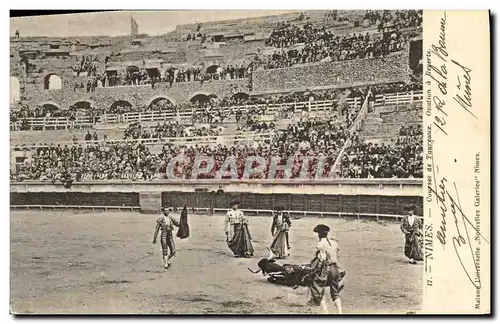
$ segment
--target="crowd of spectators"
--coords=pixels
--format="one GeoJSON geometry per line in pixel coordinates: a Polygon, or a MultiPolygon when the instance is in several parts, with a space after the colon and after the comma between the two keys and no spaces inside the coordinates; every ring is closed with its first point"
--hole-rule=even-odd
{"type": "Polygon", "coordinates": [[[257,133],[262,133],[273,132],[276,128],[276,124],[272,121],[262,121],[258,120],[258,115],[252,115],[255,117],[251,118],[248,118],[242,128],[238,126],[237,130],[238,132],[242,132],[243,130],[252,132],[257,133]]]}
{"type": "MultiPolygon", "coordinates": [[[[331,169],[343,145],[350,139],[351,144],[341,159],[341,176],[348,178],[419,178],[423,177],[422,152],[422,125],[403,125],[398,137],[388,145],[361,141],[357,135],[351,137],[349,130],[358,111],[349,109],[345,99],[357,97],[364,98],[370,90],[373,98],[379,94],[422,90],[421,77],[415,77],[416,82],[387,84],[369,87],[322,91],[303,91],[264,97],[232,96],[217,100],[175,105],[167,100],[158,101],[146,107],[134,107],[123,104],[114,105],[105,113],[118,114],[134,111],[169,111],[192,110],[193,123],[208,123],[210,127],[185,126],[178,122],[159,123],[154,127],[146,127],[138,123],[131,123],[124,132],[124,139],[141,139],[219,135],[224,130],[216,125],[231,115],[235,115],[239,130],[257,133],[272,132],[273,136],[269,143],[205,146],[195,145],[189,146],[165,146],[160,154],[152,154],[142,141],[120,143],[104,140],[98,143],[89,142],[100,140],[96,132],[87,132],[83,146],[76,142],[71,146],[51,145],[34,149],[32,159],[22,165],[15,177],[19,180],[30,179],[67,182],[100,179],[141,179],[164,178],[168,161],[182,153],[187,161],[176,163],[174,174],[190,177],[195,156],[202,153],[215,159],[215,165],[205,178],[213,178],[228,156],[236,157],[238,176],[242,178],[247,156],[262,156],[269,165],[270,159],[279,157],[284,165],[289,157],[293,157],[292,177],[303,176],[304,159],[311,158],[306,171],[307,177],[315,177],[320,157],[324,157],[323,175],[331,173],[331,169]],[[331,109],[334,113],[330,119],[311,118],[306,113],[300,121],[291,124],[285,129],[277,129],[274,121],[261,120],[260,116],[265,115],[271,104],[281,104],[280,117],[289,116],[295,112],[294,103],[319,101],[317,100],[336,100],[331,109]],[[238,106],[250,106],[244,111],[238,106]]],[[[262,64],[269,69],[322,61],[336,61],[381,56],[404,49],[408,36],[401,29],[420,26],[422,22],[422,11],[367,11],[363,19],[378,27],[378,34],[354,34],[346,36],[336,35],[325,26],[316,26],[309,22],[299,25],[279,23],[265,43],[278,49],[262,64]]],[[[94,92],[96,88],[126,85],[156,85],[161,83],[196,82],[249,78],[248,66],[212,67],[204,72],[200,67],[159,69],[143,69],[135,68],[103,74],[98,71],[98,58],[89,55],[81,58],[74,69],[78,77],[85,72],[89,80],[75,84],[74,91],[94,92]]],[[[11,111],[10,120],[27,128],[27,117],[70,117],[74,121],[78,113],[76,108],[67,110],[55,110],[47,106],[38,106],[33,109],[21,104],[19,109],[11,111]]],[[[96,120],[105,111],[91,108],[82,113],[96,120]]],[[[201,24],[195,33],[188,35],[188,40],[206,40],[206,36],[200,32],[201,24]]],[[[333,11],[324,16],[326,20],[337,18],[337,12],[333,11]]],[[[303,111],[307,113],[308,105],[304,105],[303,111]]],[[[281,170],[277,178],[285,176],[281,170]]]]}
{"type": "Polygon", "coordinates": [[[135,68],[130,68],[125,71],[118,70],[114,73],[105,74],[95,71],[88,75],[91,77],[85,82],[75,83],[74,88],[74,92],[79,91],[94,92],[96,88],[122,86],[145,85],[150,85],[153,89],[160,84],[167,84],[171,87],[174,83],[195,82],[201,82],[217,80],[229,80],[242,79],[247,77],[247,67],[244,66],[230,65],[226,67],[216,67],[212,70],[205,72],[199,67],[158,69],[150,69],[150,70],[135,68]]]}
{"type": "Polygon", "coordinates": [[[418,141],[422,140],[423,133],[422,126],[423,125],[418,124],[416,125],[402,125],[399,132],[399,136],[398,141],[402,142],[411,141],[418,141]]]}
{"type": "Polygon", "coordinates": [[[282,104],[304,102],[335,100],[339,98],[339,96],[345,96],[345,98],[352,98],[364,96],[363,92],[366,89],[358,88],[350,88],[348,89],[340,89],[326,90],[312,91],[308,90],[302,91],[291,92],[283,94],[274,95],[270,95],[263,97],[241,97],[231,96],[223,98],[219,103],[220,107],[225,107],[249,105],[263,105],[282,104]]]}
{"type": "MultiPolygon", "coordinates": [[[[341,61],[385,56],[393,52],[401,51],[406,46],[407,38],[399,30],[395,29],[390,31],[379,34],[354,34],[347,36],[336,36],[332,33],[324,30],[318,33],[321,37],[314,37],[304,36],[306,42],[299,46],[286,49],[282,48],[260,62],[260,65],[267,69],[284,68],[299,64],[319,62],[326,62],[341,61]]],[[[286,45],[294,43],[294,39],[303,39],[293,37],[279,42],[280,45],[286,45]]]]}
{"type": "Polygon", "coordinates": [[[412,91],[422,91],[423,89],[422,81],[420,80],[415,82],[403,83],[405,82],[390,83],[373,86],[370,88],[371,92],[374,96],[381,94],[396,93],[408,93],[412,91]]]}
{"type": "Polygon", "coordinates": [[[63,110],[59,110],[52,106],[43,106],[37,105],[34,109],[30,109],[28,105],[20,104],[15,110],[11,109],[10,112],[10,120],[15,126],[17,128],[12,130],[29,130],[31,127],[27,119],[30,118],[38,118],[61,117],[69,117],[72,115],[72,111],[63,110]]]}
{"type": "Polygon", "coordinates": [[[162,81],[170,84],[171,86],[173,83],[190,82],[201,81],[204,77],[201,68],[197,67],[193,67],[189,68],[173,69],[168,69],[165,74],[165,76],[162,81]]]}
{"type": "Polygon", "coordinates": [[[422,25],[422,10],[385,10],[381,11],[373,10],[368,10],[365,14],[364,19],[369,21],[372,24],[377,24],[378,31],[382,31],[384,27],[389,27],[399,29],[410,27],[418,27],[422,25]]]}
{"type": "Polygon", "coordinates": [[[26,162],[20,166],[19,172],[15,176],[15,180],[21,181],[27,179],[31,180],[58,181],[65,183],[76,181],[93,180],[128,179],[138,179],[145,180],[152,179],[157,171],[158,155],[152,154],[146,146],[140,143],[136,145],[124,143],[102,143],[95,145],[88,145],[84,147],[80,145],[66,146],[53,146],[38,148],[33,152],[33,156],[30,162],[26,162]]]}
{"type": "Polygon", "coordinates": [[[389,145],[385,143],[381,144],[361,141],[358,136],[354,136],[351,145],[341,159],[341,169],[342,177],[347,178],[423,178],[423,150],[422,125],[414,126],[409,126],[402,126],[397,139],[389,145]]]}
{"type": "Polygon", "coordinates": [[[77,118],[90,118],[90,119],[94,125],[99,120],[99,116],[103,115],[105,109],[94,108],[96,107],[90,107],[90,109],[78,109],[78,107],[72,106],[68,109],[62,110],[50,105],[36,106],[32,110],[27,104],[20,104],[16,109],[10,111],[10,121],[13,125],[13,130],[20,130],[20,131],[32,129],[32,126],[28,120],[30,118],[53,118],[64,117],[68,118],[70,123],[69,128],[72,129],[77,118]]]}
{"type": "MultiPolygon", "coordinates": [[[[169,160],[173,157],[177,156],[182,152],[184,156],[185,160],[181,162],[177,162],[174,166],[173,174],[178,177],[183,176],[187,178],[191,177],[194,163],[196,155],[200,153],[214,159],[214,165],[208,173],[198,175],[198,179],[211,179],[215,177],[219,171],[223,172],[229,170],[221,170],[224,163],[228,157],[234,157],[236,169],[236,177],[239,179],[246,177],[253,179],[271,178],[276,179],[283,179],[285,176],[285,170],[277,170],[275,174],[270,174],[271,169],[272,159],[276,159],[276,163],[283,166],[292,160],[292,166],[289,177],[294,178],[303,177],[314,178],[318,169],[321,171],[317,166],[319,159],[312,150],[281,152],[265,144],[255,146],[239,145],[228,147],[220,145],[215,147],[203,146],[198,146],[186,148],[165,148],[160,155],[162,161],[159,168],[160,174],[164,174],[169,160]],[[263,158],[265,167],[262,173],[254,173],[244,174],[246,164],[249,157],[254,157],[263,158]],[[307,158],[309,162],[304,162],[307,158]]],[[[328,175],[333,158],[325,156],[325,162],[323,166],[323,177],[328,175]]],[[[223,174],[222,179],[231,179],[231,173],[223,174]]],[[[255,161],[251,167],[255,167],[259,166],[259,162],[255,161]]],[[[202,163],[201,167],[207,167],[206,163],[202,163]]]]}
{"type": "Polygon", "coordinates": [[[242,65],[238,66],[239,65],[232,66],[234,65],[230,65],[226,67],[217,67],[215,71],[208,73],[207,71],[207,79],[210,80],[227,80],[242,79],[246,77],[247,71],[247,67],[246,67],[242,65]]]}
{"type": "Polygon", "coordinates": [[[341,148],[343,144],[349,135],[347,122],[341,118],[336,117],[332,117],[328,120],[316,118],[301,119],[299,122],[291,124],[285,129],[276,132],[273,141],[275,148],[306,150],[310,149],[315,150],[319,150],[324,153],[329,152],[334,152],[341,148]]]}
{"type": "MultiPolygon", "coordinates": [[[[166,178],[166,167],[171,159],[183,153],[186,161],[174,164],[174,176],[191,177],[196,152],[215,158],[215,164],[212,170],[199,178],[214,178],[228,156],[233,156],[236,161],[238,177],[242,178],[247,157],[256,156],[262,157],[266,162],[265,175],[249,175],[250,178],[261,178],[268,175],[271,158],[280,158],[279,164],[285,165],[291,157],[293,161],[291,177],[304,177],[315,178],[317,171],[322,172],[322,176],[331,176],[334,162],[345,142],[349,137],[348,127],[345,121],[340,118],[333,118],[327,121],[311,118],[291,125],[283,131],[277,131],[269,144],[221,146],[200,146],[195,144],[189,147],[181,146],[165,146],[159,155],[151,154],[143,143],[115,143],[103,141],[96,145],[53,146],[37,149],[31,161],[24,164],[15,178],[19,180],[27,179],[59,181],[78,181],[94,179],[137,179],[166,178]]],[[[357,135],[351,138],[352,143],[341,160],[341,176],[348,178],[417,178],[423,177],[422,160],[422,126],[405,125],[401,129],[398,137],[393,145],[365,143],[360,141],[357,135]]],[[[214,129],[201,129],[188,134],[181,125],[166,123],[157,125],[149,137],[162,133],[159,137],[199,135],[210,135],[214,129]]],[[[145,132],[139,124],[129,126],[126,137],[143,138],[145,132]]],[[[278,171],[275,178],[284,178],[284,171],[278,171]]]]}
{"type": "MultiPolygon", "coordinates": [[[[70,178],[74,181],[97,179],[149,179],[153,177],[165,177],[166,166],[171,159],[183,152],[188,160],[184,163],[176,163],[174,172],[181,173],[189,178],[196,153],[203,153],[213,157],[216,162],[212,171],[203,177],[213,178],[227,157],[235,156],[238,173],[238,177],[242,178],[247,156],[262,156],[267,162],[266,175],[269,171],[270,158],[280,157],[282,164],[286,164],[289,158],[293,157],[294,165],[291,177],[305,176],[314,177],[317,171],[317,165],[320,157],[324,157],[323,176],[327,175],[347,135],[345,128],[340,122],[311,120],[292,125],[285,131],[277,133],[271,144],[245,145],[236,145],[228,147],[220,145],[213,147],[195,145],[189,148],[180,146],[172,147],[165,147],[159,155],[152,155],[142,143],[130,144],[120,144],[104,141],[96,145],[90,144],[85,147],[78,145],[69,147],[53,146],[37,149],[30,162],[24,163],[17,176],[18,180],[26,179],[64,181],[70,178]],[[304,164],[305,158],[310,158],[309,164],[304,164]],[[307,168],[307,172],[303,170],[300,168],[307,168]]],[[[191,129],[189,134],[180,124],[164,123],[156,126],[152,133],[144,129],[138,124],[131,125],[126,131],[126,138],[153,138],[158,134],[163,137],[174,136],[194,136],[218,134],[221,129],[191,129]]],[[[284,171],[279,171],[276,178],[284,178],[284,171]]],[[[91,135],[89,131],[89,138],[95,139],[96,134],[91,135]]],[[[255,175],[250,175],[250,178],[263,177],[255,175]]]]}
{"type": "Polygon", "coordinates": [[[228,117],[226,113],[219,106],[213,105],[210,105],[202,107],[198,106],[192,110],[192,118],[193,122],[206,123],[211,124],[215,124],[224,123],[224,120],[228,117]],[[203,108],[203,110],[198,110],[197,112],[196,108],[203,108]]]}
{"type": "Polygon", "coordinates": [[[337,15],[337,10],[330,10],[324,14],[324,20],[327,21],[333,20],[337,20],[338,13],[337,15]]]}
{"type": "Polygon", "coordinates": [[[138,122],[129,125],[125,131],[123,139],[154,139],[184,137],[207,136],[216,136],[222,134],[223,128],[212,125],[209,127],[203,126],[199,127],[187,126],[181,124],[177,122],[167,122],[159,123],[153,128],[145,127],[138,122]]]}
{"type": "MultiPolygon", "coordinates": [[[[332,31],[328,30],[326,25],[316,26],[309,21],[301,26],[282,21],[284,22],[278,22],[276,28],[274,28],[266,41],[266,45],[275,47],[284,48],[300,43],[311,44],[320,41],[328,43],[335,37],[332,31]]],[[[381,32],[385,28],[396,30],[408,27],[419,27],[422,23],[422,11],[412,10],[404,10],[400,11],[394,10],[368,10],[365,14],[363,20],[365,20],[371,25],[378,24],[378,31],[381,32]]],[[[330,11],[325,14],[325,18],[337,20],[337,11],[330,11]]]]}
{"type": "MultiPolygon", "coordinates": [[[[300,26],[287,22],[279,22],[266,41],[267,46],[281,48],[266,58],[258,58],[256,64],[267,69],[282,68],[305,63],[340,61],[376,57],[385,56],[392,52],[400,51],[405,47],[409,37],[400,30],[405,28],[422,26],[422,11],[411,10],[401,11],[383,10],[385,11],[367,11],[363,19],[370,25],[377,24],[378,30],[377,34],[364,33],[360,32],[341,36],[328,29],[326,25],[318,26],[308,22],[300,26]]],[[[326,14],[325,18],[337,17],[335,10],[326,14]]]]}
{"type": "Polygon", "coordinates": [[[96,62],[99,62],[98,56],[94,55],[84,55],[74,67],[73,69],[76,73],[77,78],[82,72],[86,72],[88,76],[93,76],[97,75],[98,72],[98,68],[96,62]]]}
{"type": "Polygon", "coordinates": [[[10,110],[11,121],[21,120],[25,118],[39,118],[50,117],[62,113],[54,109],[50,106],[43,106],[37,105],[34,109],[30,109],[28,105],[20,104],[16,110],[10,110]]]}

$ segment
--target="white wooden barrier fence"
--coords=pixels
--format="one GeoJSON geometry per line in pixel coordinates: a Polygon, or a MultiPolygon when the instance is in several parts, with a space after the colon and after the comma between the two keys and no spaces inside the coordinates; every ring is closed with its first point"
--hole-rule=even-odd
{"type": "Polygon", "coordinates": [[[401,93],[383,94],[379,94],[375,96],[374,107],[389,106],[394,106],[405,105],[410,104],[414,102],[423,100],[423,91],[413,92],[413,91],[409,93],[407,92],[401,93]]]}
{"type": "MultiPolygon", "coordinates": [[[[122,114],[105,114],[97,117],[96,123],[108,124],[142,122],[162,122],[168,120],[174,120],[178,119],[192,121],[193,109],[189,109],[178,112],[168,112],[153,111],[139,112],[134,112],[122,114]]],[[[77,117],[73,123],[68,117],[47,117],[45,118],[26,118],[30,130],[37,129],[59,129],[86,128],[93,127],[95,123],[90,117],[77,117]]],[[[336,100],[325,100],[323,101],[302,102],[275,104],[267,104],[266,113],[268,115],[275,115],[285,107],[294,107],[295,110],[307,107],[310,112],[329,112],[336,100]]],[[[261,108],[266,107],[265,103],[257,105],[250,105],[226,107],[222,107],[223,114],[228,115],[233,114],[239,108],[243,114],[254,108],[261,108]]],[[[346,100],[350,109],[357,109],[361,104],[361,98],[357,97],[355,98],[350,98],[346,100]]],[[[11,130],[18,130],[22,123],[22,120],[15,123],[11,123],[11,130]]],[[[205,111],[204,107],[193,110],[197,113],[202,113],[205,111]]]]}

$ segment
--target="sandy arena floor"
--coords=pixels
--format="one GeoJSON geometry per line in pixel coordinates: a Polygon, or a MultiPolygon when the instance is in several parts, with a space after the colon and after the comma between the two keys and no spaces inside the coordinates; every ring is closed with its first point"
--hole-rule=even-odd
{"type": "MultiPolygon", "coordinates": [[[[224,216],[189,215],[191,237],[185,240],[176,240],[178,254],[171,269],[165,271],[162,267],[160,244],[152,245],[155,216],[128,212],[84,213],[65,212],[15,211],[11,214],[11,310],[15,313],[111,313],[222,314],[317,313],[318,309],[305,306],[308,297],[307,288],[302,287],[296,290],[268,283],[262,275],[250,273],[247,268],[257,269],[257,260],[268,255],[265,246],[271,243],[271,217],[250,217],[250,230],[253,237],[256,256],[251,259],[234,259],[226,244],[223,229],[224,216]]],[[[312,230],[317,223],[325,223],[333,228],[332,235],[340,241],[340,265],[347,271],[344,290],[341,295],[344,313],[402,313],[419,310],[422,296],[422,265],[409,265],[403,254],[403,236],[399,229],[399,224],[357,220],[304,218],[293,222],[291,232],[292,256],[285,263],[307,263],[311,259],[317,239],[312,230]]],[[[336,311],[329,297],[328,304],[331,311],[336,311]]]]}

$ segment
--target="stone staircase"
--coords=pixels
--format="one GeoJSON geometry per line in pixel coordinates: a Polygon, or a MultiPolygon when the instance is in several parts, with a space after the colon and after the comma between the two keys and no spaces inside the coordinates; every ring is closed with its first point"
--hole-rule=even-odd
{"type": "Polygon", "coordinates": [[[403,125],[407,126],[411,125],[416,126],[422,123],[422,109],[417,109],[406,110],[398,109],[394,109],[391,111],[388,107],[384,107],[385,109],[381,112],[366,114],[362,127],[359,134],[361,140],[368,141],[375,143],[388,143],[398,138],[400,129],[403,125]]]}

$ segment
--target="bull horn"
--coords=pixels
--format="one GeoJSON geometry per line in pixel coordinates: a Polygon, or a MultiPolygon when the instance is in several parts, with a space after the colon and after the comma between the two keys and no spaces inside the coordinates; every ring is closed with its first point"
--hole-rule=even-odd
{"type": "Polygon", "coordinates": [[[261,270],[262,269],[258,269],[257,271],[254,271],[249,268],[248,269],[249,271],[255,274],[259,273],[261,270]]]}

